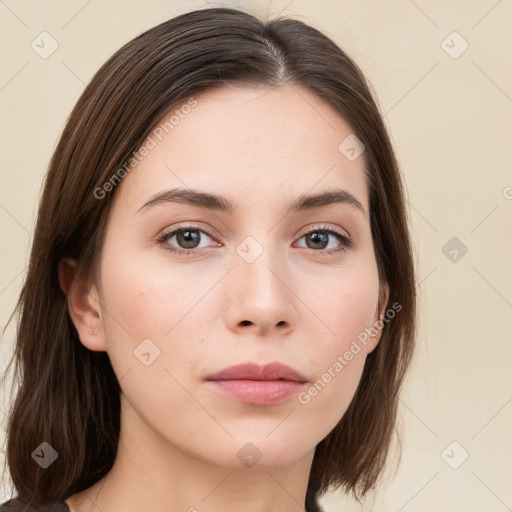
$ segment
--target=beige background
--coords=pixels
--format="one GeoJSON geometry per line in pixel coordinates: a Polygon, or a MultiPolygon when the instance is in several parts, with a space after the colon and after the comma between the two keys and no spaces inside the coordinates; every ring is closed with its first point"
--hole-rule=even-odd
{"type": "MultiPolygon", "coordinates": [[[[359,63],[372,83],[396,147],[406,179],[412,227],[416,247],[421,314],[416,362],[402,396],[403,456],[397,475],[363,506],[337,495],[325,498],[326,511],[430,511],[501,512],[512,508],[512,383],[510,367],[512,352],[512,176],[511,157],[512,137],[512,2],[503,0],[456,1],[408,0],[386,1],[347,1],[263,0],[259,2],[208,2],[213,6],[247,7],[256,14],[274,16],[280,13],[301,19],[327,33],[359,63]],[[454,236],[467,247],[466,255],[454,246],[443,247],[454,236]],[[452,467],[460,464],[466,451],[469,456],[457,470],[452,467]]],[[[1,69],[0,94],[2,150],[0,154],[0,240],[2,263],[0,270],[0,323],[4,326],[17,298],[25,272],[41,183],[57,138],[74,103],[95,71],[120,46],[143,31],[182,12],[207,6],[203,1],[104,1],[94,0],[52,1],[0,0],[1,69]],[[59,43],[56,51],[44,60],[31,47],[31,43],[45,30],[59,43]]],[[[16,333],[11,326],[0,343],[0,361],[4,366],[16,333]]],[[[0,495],[9,491],[6,481],[0,495]]]]}

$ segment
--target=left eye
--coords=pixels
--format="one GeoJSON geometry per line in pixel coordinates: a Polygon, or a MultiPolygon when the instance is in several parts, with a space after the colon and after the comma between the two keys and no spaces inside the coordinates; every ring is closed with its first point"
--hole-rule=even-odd
{"type": "Polygon", "coordinates": [[[333,237],[337,240],[339,245],[337,249],[335,244],[335,250],[342,250],[349,246],[351,242],[349,237],[342,233],[331,229],[315,229],[303,235],[300,239],[305,238],[311,242],[306,242],[306,247],[313,249],[327,249],[329,244],[329,237],[333,237]]]}

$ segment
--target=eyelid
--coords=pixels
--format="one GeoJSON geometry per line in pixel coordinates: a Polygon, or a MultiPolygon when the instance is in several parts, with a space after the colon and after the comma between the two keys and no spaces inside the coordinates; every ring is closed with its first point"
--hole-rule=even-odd
{"type": "MultiPolygon", "coordinates": [[[[337,236],[341,245],[339,248],[328,250],[310,250],[314,253],[325,254],[331,254],[346,250],[352,245],[352,239],[349,233],[338,226],[322,224],[323,225],[309,226],[303,230],[296,240],[299,240],[305,236],[313,232],[320,231],[328,232],[337,236]]],[[[192,221],[188,221],[182,226],[174,226],[166,230],[156,237],[156,242],[160,244],[169,246],[167,241],[171,236],[177,233],[188,229],[192,230],[196,230],[204,233],[217,242],[215,235],[210,229],[197,224],[192,221]]],[[[166,247],[164,249],[172,253],[179,254],[194,255],[204,251],[210,250],[210,248],[192,249],[183,249],[170,246],[170,248],[166,247]]]]}
{"type": "Polygon", "coordinates": [[[299,239],[308,234],[317,231],[321,231],[334,232],[342,237],[348,244],[352,244],[352,238],[348,232],[342,228],[334,225],[321,224],[323,225],[314,225],[313,227],[309,227],[304,230],[299,237],[299,239]]]}

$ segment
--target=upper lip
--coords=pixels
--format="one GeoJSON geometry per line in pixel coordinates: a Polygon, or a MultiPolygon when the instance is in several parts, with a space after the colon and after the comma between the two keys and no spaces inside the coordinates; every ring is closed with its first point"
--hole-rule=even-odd
{"type": "Polygon", "coordinates": [[[207,377],[206,380],[286,380],[299,382],[303,383],[307,382],[307,378],[289,366],[278,362],[274,362],[262,365],[252,362],[231,366],[207,377]]]}

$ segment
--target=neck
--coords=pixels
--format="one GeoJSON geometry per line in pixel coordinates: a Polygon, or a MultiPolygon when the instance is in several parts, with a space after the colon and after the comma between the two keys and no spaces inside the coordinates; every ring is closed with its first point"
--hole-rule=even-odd
{"type": "Polygon", "coordinates": [[[249,512],[295,512],[304,511],[305,498],[314,450],[287,467],[269,468],[262,466],[246,467],[241,464],[227,466],[202,458],[199,454],[187,453],[179,447],[165,439],[142,419],[122,395],[121,428],[117,456],[111,471],[92,487],[68,499],[67,503],[72,512],[86,512],[99,510],[106,512],[121,510],[128,512],[147,510],[154,512],[212,512],[220,510],[224,512],[240,511],[249,512]]]}

